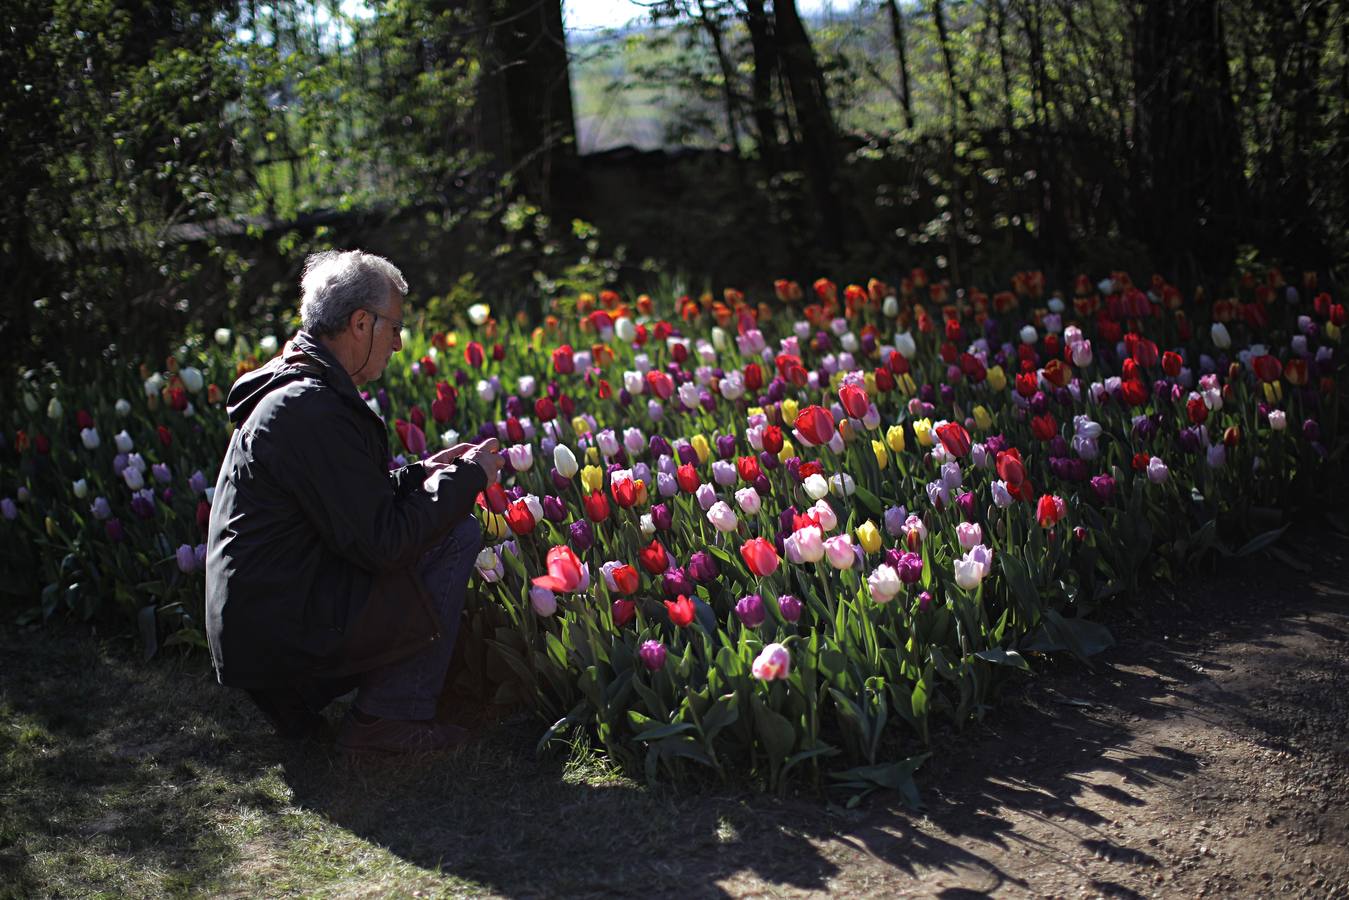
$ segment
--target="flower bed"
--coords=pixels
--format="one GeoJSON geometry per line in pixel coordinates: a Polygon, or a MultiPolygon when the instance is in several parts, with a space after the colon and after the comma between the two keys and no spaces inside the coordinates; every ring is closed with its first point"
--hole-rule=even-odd
{"type": "MultiPolygon", "coordinates": [[[[551,725],[541,743],[583,730],[620,764],[652,776],[701,766],[724,777],[748,772],[772,788],[804,772],[856,787],[908,788],[934,716],[960,723],[983,713],[1002,674],[1028,667],[1028,655],[1061,650],[1087,657],[1109,643],[1109,631],[1086,616],[1136,595],[1141,577],[1170,575],[1207,553],[1244,554],[1270,545],[1298,491],[1326,493],[1342,463],[1343,307],[1307,279],[1298,290],[1275,273],[1243,281],[1237,297],[1206,303],[1155,279],[1145,292],[1119,272],[1097,285],[1080,277],[1071,296],[1047,295],[1038,273],[1019,274],[1009,292],[954,294],[916,270],[894,290],[876,281],[839,290],[823,278],[808,291],[784,280],[755,304],[735,290],[659,309],[650,297],[583,296],[535,330],[496,320],[480,305],[456,331],[415,334],[370,399],[402,445],[401,463],[474,432],[498,437],[506,449],[505,483],[479,498],[486,535],[461,660],[504,701],[528,700],[551,725]]],[[[95,615],[110,603],[139,616],[147,641],[172,620],[171,642],[199,643],[202,539],[218,460],[228,434],[220,388],[277,349],[221,333],[183,349],[163,373],[110,371],[95,384],[75,384],[53,372],[31,374],[0,454],[0,526],[11,589],[41,598],[24,616],[95,615]]]]}

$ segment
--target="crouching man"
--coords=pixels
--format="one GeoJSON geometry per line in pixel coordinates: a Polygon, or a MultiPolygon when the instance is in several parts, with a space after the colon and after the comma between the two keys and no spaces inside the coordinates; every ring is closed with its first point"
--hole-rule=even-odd
{"type": "Polygon", "coordinates": [[[387,429],[356,389],[381,375],[400,342],[406,281],[389,260],[359,251],[318,253],[307,259],[302,280],[301,328],[273,361],[237,379],[228,396],[228,415],[235,426],[216,486],[208,535],[206,621],[211,656],[220,683],[245,689],[283,737],[311,737],[325,727],[320,711],[335,698],[358,688],[355,703],[338,731],[337,742],[347,750],[395,753],[440,750],[463,740],[463,729],[436,719],[436,704],[448,667],[481,534],[471,510],[477,493],[497,481],[502,463],[494,440],[452,447],[426,460],[390,472],[387,429]]]}

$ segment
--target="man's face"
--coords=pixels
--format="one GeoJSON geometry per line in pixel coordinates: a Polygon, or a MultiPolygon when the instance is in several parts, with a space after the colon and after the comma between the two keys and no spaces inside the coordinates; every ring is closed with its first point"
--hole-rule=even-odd
{"type": "Polygon", "coordinates": [[[401,349],[402,345],[400,331],[403,314],[404,299],[400,292],[391,286],[389,298],[383,308],[377,311],[378,315],[374,324],[373,341],[370,346],[369,358],[362,370],[360,383],[379,378],[384,371],[393,353],[401,349]]]}

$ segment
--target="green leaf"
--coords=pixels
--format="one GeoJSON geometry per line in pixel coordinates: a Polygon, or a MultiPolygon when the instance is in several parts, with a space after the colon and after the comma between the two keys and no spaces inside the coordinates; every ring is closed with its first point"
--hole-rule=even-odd
{"type": "Polygon", "coordinates": [[[1249,541],[1233,554],[1234,557],[1242,557],[1256,552],[1275,543],[1291,525],[1291,523],[1259,535],[1249,541]]]}
{"type": "Polygon", "coordinates": [[[864,793],[878,788],[894,790],[899,793],[905,804],[915,809],[922,807],[921,800],[913,775],[917,770],[932,754],[926,752],[897,762],[856,767],[845,771],[830,774],[831,778],[842,783],[841,787],[862,789],[864,793]]]}
{"type": "Polygon", "coordinates": [[[648,729],[637,734],[634,739],[645,742],[652,742],[694,730],[695,726],[688,722],[676,722],[648,729]]]}
{"type": "Polygon", "coordinates": [[[1014,650],[1008,650],[1001,648],[994,648],[981,651],[974,654],[977,658],[994,664],[1031,671],[1029,664],[1021,654],[1014,650]]]}
{"type": "Polygon", "coordinates": [[[878,498],[866,488],[858,485],[855,491],[856,498],[875,516],[879,518],[884,516],[884,506],[878,498]]]}
{"type": "Polygon", "coordinates": [[[773,766],[777,766],[790,755],[796,738],[795,730],[789,721],[778,713],[768,708],[761,698],[755,695],[754,702],[754,714],[756,729],[773,766]]]}

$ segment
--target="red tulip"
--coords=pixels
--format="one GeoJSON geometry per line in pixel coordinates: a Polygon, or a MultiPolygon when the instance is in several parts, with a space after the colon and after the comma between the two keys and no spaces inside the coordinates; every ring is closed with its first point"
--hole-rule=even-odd
{"type": "Polygon", "coordinates": [[[1037,520],[1041,527],[1048,528],[1052,527],[1063,518],[1066,513],[1066,505],[1062,499],[1056,496],[1047,494],[1041,496],[1037,504],[1037,520]]]}
{"type": "Polygon", "coordinates": [[[795,425],[797,430],[805,441],[811,446],[824,445],[829,443],[835,433],[835,424],[832,414],[827,410],[817,405],[812,405],[800,410],[795,425]]]}
{"type": "Polygon", "coordinates": [[[630,594],[639,588],[639,575],[635,568],[628,564],[624,564],[614,569],[611,573],[619,593],[624,594],[630,594]]]}
{"type": "Polygon", "coordinates": [[[971,437],[964,427],[957,423],[949,422],[936,428],[937,436],[946,450],[953,456],[960,458],[968,454],[971,448],[971,437]]]}
{"type": "Polygon", "coordinates": [[[485,361],[485,352],[482,344],[476,341],[470,341],[465,348],[464,353],[465,360],[468,365],[475,368],[481,368],[485,361]]]}
{"type": "Polygon", "coordinates": [[[1187,400],[1186,408],[1188,417],[1191,422],[1195,424],[1202,424],[1207,420],[1209,413],[1208,408],[1201,397],[1195,396],[1187,400]]]}
{"type": "Polygon", "coordinates": [[[765,451],[775,455],[781,451],[783,446],[783,437],[782,430],[779,426],[771,425],[764,429],[762,437],[762,443],[765,451]]]}
{"type": "Polygon", "coordinates": [[[498,514],[504,513],[509,503],[503,487],[499,482],[487,486],[482,493],[484,506],[493,513],[498,514]]]}
{"type": "Polygon", "coordinates": [[[209,503],[203,499],[198,502],[196,510],[196,521],[199,528],[204,531],[208,528],[211,507],[209,503]]]}
{"type": "Polygon", "coordinates": [[[743,372],[746,389],[750,391],[757,391],[761,389],[764,382],[762,368],[756,363],[749,363],[744,368],[743,372]]]}
{"type": "Polygon", "coordinates": [[[1028,398],[1034,395],[1038,389],[1038,377],[1033,373],[1018,373],[1015,377],[1015,388],[1018,394],[1024,397],[1028,398]]]}
{"type": "Polygon", "coordinates": [[[570,548],[565,546],[554,546],[549,550],[546,559],[548,574],[531,579],[533,584],[555,591],[573,591],[581,584],[583,575],[580,560],[570,548]]]}
{"type": "Polygon", "coordinates": [[[1148,390],[1141,380],[1131,380],[1121,382],[1121,391],[1126,404],[1133,406],[1143,406],[1148,400],[1148,390]]]}
{"type": "Polygon", "coordinates": [[[608,518],[610,510],[608,501],[603,493],[596,491],[587,496],[583,497],[583,505],[587,518],[596,523],[603,522],[608,518]]]}
{"type": "MultiPolygon", "coordinates": [[[[839,398],[847,414],[852,418],[861,419],[866,415],[869,407],[869,398],[864,388],[851,384],[846,384],[839,390],[839,398]]],[[[825,444],[828,439],[820,442],[825,444]]]]}
{"type": "Polygon", "coordinates": [[[650,390],[659,400],[668,400],[675,390],[672,378],[668,373],[653,370],[646,373],[645,379],[650,390]]]}
{"type": "Polygon", "coordinates": [[[421,428],[412,423],[398,418],[395,422],[395,429],[404,448],[407,452],[419,455],[425,451],[427,446],[425,435],[421,428]]]}
{"type": "Polygon", "coordinates": [[[677,626],[683,628],[691,624],[695,616],[695,607],[692,601],[685,595],[680,595],[676,601],[664,601],[671,622],[677,626]]]}
{"type": "Polygon", "coordinates": [[[556,418],[557,412],[557,406],[551,398],[545,396],[537,398],[534,405],[535,413],[541,422],[546,422],[556,418]]]}
{"type": "Polygon", "coordinates": [[[437,367],[433,358],[428,355],[424,355],[419,362],[421,373],[427,377],[434,378],[437,373],[437,367]]]}
{"type": "Polygon", "coordinates": [[[1305,385],[1308,381],[1308,365],[1306,360],[1301,358],[1290,358],[1283,368],[1283,377],[1291,384],[1297,386],[1305,385]]]}
{"type": "Polygon", "coordinates": [[[758,458],[754,456],[742,456],[737,459],[736,466],[739,477],[744,481],[750,483],[754,483],[759,478],[761,471],[758,458]]]}
{"type": "Polygon", "coordinates": [[[1042,441],[1050,441],[1058,432],[1058,423],[1050,413],[1032,417],[1031,424],[1031,430],[1034,437],[1042,441]]]}
{"type": "Polygon", "coordinates": [[[622,508],[631,508],[637,501],[637,480],[627,478],[611,483],[611,489],[615,503],[622,508]]]}
{"type": "Polygon", "coordinates": [[[1162,356],[1162,368],[1164,373],[1168,376],[1173,378],[1179,376],[1183,363],[1183,359],[1179,354],[1172,351],[1166,351],[1162,356]]]}
{"type": "Polygon", "coordinates": [[[996,468],[999,478],[1006,482],[1009,486],[1019,485],[1025,478],[1025,468],[1019,450],[1012,448],[998,453],[996,459],[996,468]]]}
{"type": "Polygon", "coordinates": [[[612,613],[615,626],[621,628],[632,622],[635,617],[636,609],[636,601],[621,599],[613,601],[612,609],[612,613]]]}
{"type": "Polygon", "coordinates": [[[516,535],[523,535],[530,533],[535,529],[536,523],[527,505],[523,500],[519,500],[509,506],[505,514],[507,524],[516,535]]]}
{"type": "Polygon", "coordinates": [[[652,575],[658,575],[664,572],[668,565],[668,558],[665,548],[654,538],[647,546],[639,549],[638,553],[639,563],[652,575]]]}
{"type": "Polygon", "coordinates": [[[556,348],[552,354],[552,359],[554,367],[557,373],[562,374],[569,374],[573,373],[575,369],[573,348],[567,343],[556,348]]]}
{"type": "Polygon", "coordinates": [[[156,429],[158,438],[163,447],[167,448],[171,447],[173,440],[173,436],[170,430],[165,425],[158,425],[156,429]]]}
{"type": "Polygon", "coordinates": [[[878,392],[887,393],[895,389],[895,380],[889,369],[882,367],[874,369],[874,378],[878,392]]]}
{"type": "Polygon", "coordinates": [[[1071,368],[1060,359],[1052,358],[1046,364],[1042,370],[1045,379],[1057,387],[1065,387],[1071,379],[1072,373],[1071,368]]]}
{"type": "Polygon", "coordinates": [[[1134,344],[1131,354],[1132,358],[1141,366],[1148,367],[1157,365],[1159,360],[1159,353],[1157,345],[1153,342],[1145,338],[1139,338],[1134,344]]]}
{"type": "Polygon", "coordinates": [[[415,405],[409,409],[409,421],[418,428],[424,431],[426,420],[425,414],[420,407],[415,405]]]}
{"type": "Polygon", "coordinates": [[[91,415],[85,409],[81,409],[76,412],[76,424],[78,428],[82,429],[94,427],[94,422],[91,415]]]}
{"type": "Polygon", "coordinates": [[[701,481],[696,470],[692,464],[681,464],[676,471],[676,480],[681,490],[691,494],[695,492],[700,485],[701,481]]]}
{"type": "Polygon", "coordinates": [[[740,552],[751,573],[757,577],[764,577],[772,574],[778,567],[780,560],[774,545],[765,538],[760,537],[752,539],[741,545],[740,552]]]}

